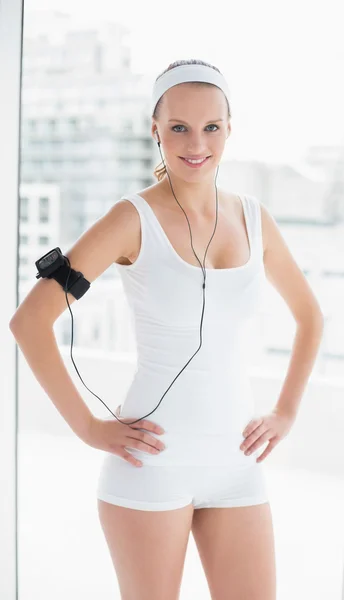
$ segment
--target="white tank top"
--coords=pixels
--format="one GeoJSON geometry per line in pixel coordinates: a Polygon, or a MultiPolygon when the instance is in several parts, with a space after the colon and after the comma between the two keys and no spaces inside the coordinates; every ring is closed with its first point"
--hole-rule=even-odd
{"type": "MultiPolygon", "coordinates": [[[[256,197],[247,195],[241,198],[250,245],[250,257],[244,265],[232,268],[206,269],[205,305],[203,319],[201,347],[164,396],[159,406],[147,419],[162,426],[166,433],[158,436],[167,446],[158,456],[128,447],[129,451],[148,465],[173,465],[245,464],[255,461],[255,452],[246,457],[238,447],[243,439],[242,430],[255,413],[247,366],[247,346],[250,342],[250,321],[258,309],[265,280],[260,206],[256,197]]],[[[168,387],[200,346],[200,326],[203,302],[203,273],[200,266],[194,266],[182,259],[173,247],[153,210],[142,196],[132,193],[121,197],[133,203],[139,213],[141,225],[141,245],[138,257],[132,265],[116,264],[132,314],[137,350],[137,361],[135,373],[122,405],[120,417],[134,420],[148,414],[157,406],[168,387]]],[[[199,259],[203,265],[204,250],[199,259]]]]}

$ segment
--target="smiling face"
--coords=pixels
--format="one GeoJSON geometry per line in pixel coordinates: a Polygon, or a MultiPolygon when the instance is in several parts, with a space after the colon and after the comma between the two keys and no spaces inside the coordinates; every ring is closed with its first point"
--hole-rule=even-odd
{"type": "Polygon", "coordinates": [[[164,154],[164,160],[167,167],[179,177],[185,180],[192,180],[213,174],[221,159],[226,141],[231,129],[228,114],[226,99],[221,89],[215,86],[197,86],[186,82],[172,87],[165,92],[159,112],[158,120],[152,119],[152,135],[157,129],[164,154]],[[189,165],[183,158],[204,158],[209,157],[199,166],[189,165]]]}

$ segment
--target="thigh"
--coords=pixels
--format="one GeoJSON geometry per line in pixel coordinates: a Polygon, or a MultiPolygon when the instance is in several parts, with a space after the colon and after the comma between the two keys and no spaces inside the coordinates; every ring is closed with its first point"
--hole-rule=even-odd
{"type": "Polygon", "coordinates": [[[226,600],[230,597],[235,600],[276,600],[275,552],[272,517],[269,502],[248,506],[238,506],[223,508],[203,508],[194,511],[192,527],[192,532],[196,543],[207,580],[212,600],[226,600]]]}
{"type": "Polygon", "coordinates": [[[101,524],[112,558],[123,600],[178,600],[184,561],[190,532],[193,512],[192,496],[188,473],[178,467],[159,467],[145,466],[137,468],[114,455],[109,455],[103,463],[98,484],[98,510],[101,524]]]}
{"type": "Polygon", "coordinates": [[[101,524],[109,549],[118,580],[122,600],[178,600],[179,596],[185,558],[192,521],[193,509],[192,504],[172,510],[164,510],[154,511],[133,509],[104,502],[98,498],[98,511],[101,524]]]}

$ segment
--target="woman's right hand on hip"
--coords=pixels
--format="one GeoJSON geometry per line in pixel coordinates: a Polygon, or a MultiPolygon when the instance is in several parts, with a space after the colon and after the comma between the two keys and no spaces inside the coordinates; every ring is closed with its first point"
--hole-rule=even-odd
{"type": "MultiPolygon", "coordinates": [[[[150,433],[154,433],[160,435],[165,432],[160,426],[144,418],[130,426],[125,423],[132,423],[136,418],[124,418],[119,421],[116,419],[101,419],[93,416],[90,424],[89,433],[86,442],[89,446],[117,455],[135,466],[141,466],[142,462],[136,459],[131,453],[126,450],[127,446],[153,454],[157,454],[164,448],[164,444],[150,433]]],[[[115,412],[116,416],[119,412],[119,406],[115,412]]]]}

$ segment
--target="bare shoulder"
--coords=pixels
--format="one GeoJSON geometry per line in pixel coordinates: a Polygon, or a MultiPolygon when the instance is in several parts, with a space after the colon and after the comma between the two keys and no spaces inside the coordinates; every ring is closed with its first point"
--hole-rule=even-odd
{"type": "MultiPolygon", "coordinates": [[[[141,225],[140,216],[136,208],[131,201],[124,198],[116,203],[121,206],[120,210],[125,222],[126,232],[126,248],[116,262],[125,265],[135,262],[140,251],[141,245],[141,225]]],[[[153,185],[138,191],[136,194],[142,197],[153,210],[158,214],[164,211],[165,205],[163,201],[163,192],[160,184],[153,184],[153,185]]]]}
{"type": "Polygon", "coordinates": [[[282,235],[278,227],[278,225],[274,217],[270,211],[263,202],[257,199],[259,204],[261,216],[262,235],[263,241],[264,255],[269,248],[273,248],[276,242],[277,238],[281,244],[282,240],[282,235]]]}
{"type": "MultiPolygon", "coordinates": [[[[91,283],[96,280],[99,276],[119,258],[127,253],[137,221],[130,202],[118,201],[103,215],[97,220],[79,237],[68,251],[63,253],[69,260],[72,268],[83,273],[84,277],[91,283]]],[[[11,320],[11,325],[19,326],[21,322],[28,322],[32,315],[37,314],[41,320],[52,325],[66,308],[65,292],[60,284],[53,279],[41,278],[33,287],[17,309],[11,320]]],[[[71,304],[76,298],[69,292],[69,303],[71,304]]]]}
{"type": "Polygon", "coordinates": [[[128,199],[124,198],[117,202],[113,210],[117,211],[122,228],[122,232],[124,233],[123,238],[122,252],[121,253],[114,262],[117,263],[127,265],[134,261],[139,252],[141,244],[141,223],[139,214],[134,204],[128,199]]]}
{"type": "Polygon", "coordinates": [[[296,322],[306,322],[314,319],[318,321],[322,319],[322,313],[317,299],[310,285],[301,268],[295,259],[274,217],[266,206],[260,201],[262,228],[264,243],[264,265],[267,278],[285,301],[294,317],[296,322]]]}

